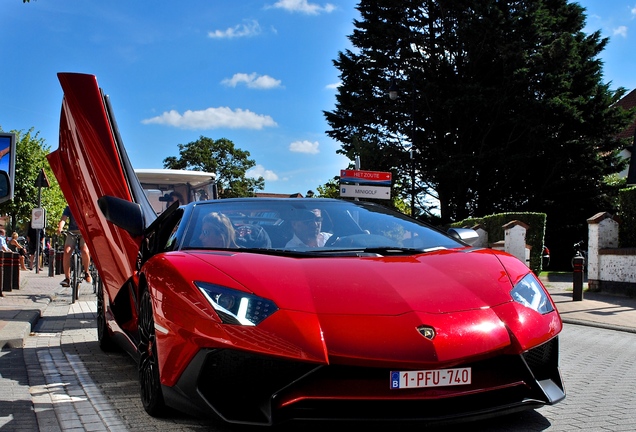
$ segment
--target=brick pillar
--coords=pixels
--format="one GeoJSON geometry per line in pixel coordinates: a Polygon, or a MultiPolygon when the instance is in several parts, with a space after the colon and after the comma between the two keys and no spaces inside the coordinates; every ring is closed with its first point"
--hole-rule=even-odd
{"type": "Polygon", "coordinates": [[[593,291],[599,291],[601,288],[601,262],[599,252],[600,249],[609,248],[617,248],[619,239],[619,224],[617,218],[606,212],[601,212],[586,220],[588,223],[588,239],[587,262],[588,284],[589,289],[593,291]]]}
{"type": "Polygon", "coordinates": [[[526,244],[526,233],[529,227],[527,224],[516,220],[508,223],[503,226],[505,234],[504,243],[505,243],[504,250],[514,256],[527,265],[530,265],[527,245],[526,244]]]}

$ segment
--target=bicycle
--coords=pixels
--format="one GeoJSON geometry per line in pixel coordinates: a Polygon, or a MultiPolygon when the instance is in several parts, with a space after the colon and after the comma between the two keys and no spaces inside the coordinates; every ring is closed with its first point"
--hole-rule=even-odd
{"type": "Polygon", "coordinates": [[[82,266],[80,243],[81,234],[75,234],[69,231],[63,231],[64,235],[69,235],[75,238],[75,246],[72,252],[70,262],[70,273],[69,284],[71,288],[72,303],[79,299],[79,288],[84,278],[84,274],[82,266]]]}
{"type": "Polygon", "coordinates": [[[97,293],[97,289],[99,284],[101,283],[99,275],[97,268],[94,263],[94,262],[91,257],[88,274],[89,273],[90,274],[92,279],[93,293],[97,293]]]}

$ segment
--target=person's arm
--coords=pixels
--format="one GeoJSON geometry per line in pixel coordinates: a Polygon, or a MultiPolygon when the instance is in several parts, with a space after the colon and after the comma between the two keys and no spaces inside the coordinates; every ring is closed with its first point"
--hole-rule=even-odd
{"type": "Polygon", "coordinates": [[[16,247],[16,252],[22,253],[24,252],[24,248],[23,247],[16,239],[12,238],[10,242],[10,244],[16,247]]]}
{"type": "Polygon", "coordinates": [[[62,216],[58,224],[57,234],[60,235],[64,227],[65,223],[65,222],[67,218],[66,216],[62,216]]]}

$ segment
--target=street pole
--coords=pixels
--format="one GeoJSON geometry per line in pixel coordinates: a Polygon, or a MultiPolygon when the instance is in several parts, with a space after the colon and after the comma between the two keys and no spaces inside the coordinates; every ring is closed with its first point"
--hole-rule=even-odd
{"type": "Polygon", "coordinates": [[[410,152],[411,174],[411,216],[415,219],[415,195],[416,197],[415,188],[415,165],[413,144],[412,142],[410,152]]]}
{"type": "MultiPolygon", "coordinates": [[[[33,215],[32,213],[31,223],[31,227],[35,229],[36,235],[36,249],[34,252],[34,257],[35,273],[39,275],[40,261],[40,256],[42,252],[41,243],[42,240],[39,233],[44,232],[44,229],[36,228],[33,227],[33,215]]],[[[46,175],[42,168],[36,180],[35,186],[38,187],[38,209],[44,211],[41,207],[41,191],[42,187],[50,187],[50,184],[46,175]]],[[[46,219],[44,216],[44,222],[46,219]]],[[[51,265],[49,262],[49,266],[51,265]]]]}
{"type": "MultiPolygon", "coordinates": [[[[415,209],[416,195],[415,180],[416,176],[414,150],[415,152],[415,116],[416,112],[415,89],[415,84],[412,83],[413,90],[411,96],[412,101],[411,108],[411,135],[410,137],[411,143],[409,151],[410,166],[411,194],[410,204],[411,212],[411,217],[416,218],[415,209]]],[[[396,100],[399,95],[398,88],[394,80],[389,89],[388,95],[391,100],[396,100]]]]}

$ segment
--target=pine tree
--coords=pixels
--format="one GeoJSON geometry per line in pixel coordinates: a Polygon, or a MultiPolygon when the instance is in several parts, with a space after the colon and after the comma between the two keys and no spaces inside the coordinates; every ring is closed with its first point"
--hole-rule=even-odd
{"type": "Polygon", "coordinates": [[[603,179],[623,168],[619,153],[625,145],[613,137],[624,128],[631,115],[613,105],[626,91],[621,88],[612,91],[602,80],[602,63],[598,57],[608,42],[597,33],[584,34],[585,16],[582,6],[563,0],[502,1],[498,0],[361,0],[358,6],[361,18],[355,21],[350,40],[354,48],[340,53],[334,62],[342,81],[334,111],[324,113],[331,128],[327,133],[342,143],[341,153],[351,158],[360,154],[363,169],[392,170],[398,191],[407,199],[411,190],[417,192],[420,214],[427,210],[423,199],[427,193],[439,199],[441,218],[445,222],[506,211],[540,211],[548,213],[548,221],[564,218],[560,223],[578,225],[561,213],[574,213],[584,221],[617,192],[603,179]],[[388,96],[389,88],[399,90],[399,97],[392,101],[388,96]],[[416,182],[412,185],[409,174],[415,173],[416,182]]]}

